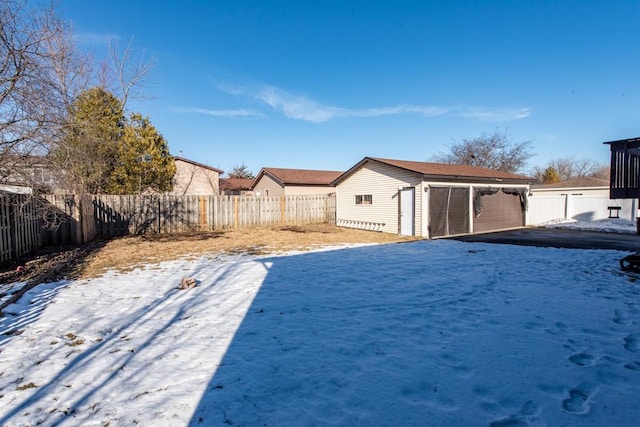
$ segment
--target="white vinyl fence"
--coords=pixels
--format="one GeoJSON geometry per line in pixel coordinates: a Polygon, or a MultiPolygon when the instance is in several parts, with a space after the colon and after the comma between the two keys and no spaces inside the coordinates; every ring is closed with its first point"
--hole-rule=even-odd
{"type": "Polygon", "coordinates": [[[636,222],[637,199],[624,199],[610,200],[608,196],[568,194],[560,195],[543,195],[534,193],[528,200],[527,225],[539,225],[551,221],[561,219],[566,220],[570,219],[582,221],[595,221],[609,218],[610,214],[609,207],[617,206],[621,208],[618,213],[621,220],[636,222]]]}

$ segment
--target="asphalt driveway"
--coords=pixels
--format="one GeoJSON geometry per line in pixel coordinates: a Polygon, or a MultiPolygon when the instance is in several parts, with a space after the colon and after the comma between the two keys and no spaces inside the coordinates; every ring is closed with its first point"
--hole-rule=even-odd
{"type": "Polygon", "coordinates": [[[513,230],[473,235],[453,237],[451,239],[468,242],[480,242],[546,247],[589,249],[609,249],[633,252],[640,252],[640,236],[635,234],[628,234],[549,228],[524,228],[513,230]]]}

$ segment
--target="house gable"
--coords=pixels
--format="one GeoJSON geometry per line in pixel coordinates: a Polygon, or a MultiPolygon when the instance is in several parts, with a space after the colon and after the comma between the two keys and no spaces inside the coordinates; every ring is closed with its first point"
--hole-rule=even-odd
{"type": "Polygon", "coordinates": [[[171,194],[180,195],[215,195],[219,194],[219,177],[223,172],[222,170],[209,166],[181,157],[174,157],[176,168],[176,173],[174,177],[174,187],[171,194]]]}
{"type": "Polygon", "coordinates": [[[292,195],[321,194],[334,192],[331,182],[336,178],[342,174],[342,172],[334,171],[295,169],[276,168],[266,167],[261,169],[254,181],[251,187],[256,193],[260,192],[262,195],[266,189],[269,196],[276,195],[292,195]]]}
{"type": "Polygon", "coordinates": [[[285,194],[284,188],[284,184],[275,178],[270,174],[261,172],[254,180],[252,184],[251,183],[251,188],[256,196],[280,196],[285,194]]]}
{"type": "Polygon", "coordinates": [[[398,192],[399,188],[412,187],[416,188],[415,195],[415,229],[420,230],[422,223],[422,176],[417,173],[378,162],[364,162],[350,174],[336,186],[336,203],[339,208],[337,219],[339,223],[363,223],[378,224],[377,229],[384,232],[393,233],[399,233],[399,220],[398,211],[399,201],[398,192]],[[371,204],[356,204],[356,196],[371,196],[371,204]]]}

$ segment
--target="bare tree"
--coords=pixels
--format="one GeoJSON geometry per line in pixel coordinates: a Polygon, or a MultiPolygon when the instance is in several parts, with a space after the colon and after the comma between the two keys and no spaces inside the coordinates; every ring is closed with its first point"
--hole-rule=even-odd
{"type": "Polygon", "coordinates": [[[0,183],[17,182],[30,186],[36,186],[32,172],[32,162],[46,167],[47,155],[52,147],[59,143],[62,132],[67,123],[69,107],[75,98],[86,86],[90,73],[90,64],[87,58],[76,53],[70,28],[55,16],[53,6],[29,9],[25,0],[7,0],[0,2],[0,168],[2,172],[0,183]]]}
{"type": "MultiPolygon", "coordinates": [[[[87,135],[104,135],[98,123],[105,118],[100,111],[98,104],[95,118],[88,117],[78,120],[77,102],[84,96],[95,91],[108,94],[107,98],[115,97],[119,111],[109,111],[107,115],[115,114],[124,118],[126,114],[126,102],[130,99],[141,99],[143,87],[155,62],[153,58],[146,60],[144,55],[136,56],[133,50],[133,38],[121,51],[119,43],[107,39],[108,58],[101,62],[94,73],[92,63],[87,56],[81,57],[87,59],[86,63],[76,62],[74,70],[92,70],[87,74],[89,78],[82,80],[82,84],[73,86],[72,96],[66,110],[68,114],[65,130],[57,142],[52,159],[57,166],[56,170],[60,171],[57,178],[60,183],[66,183],[66,188],[79,192],[94,192],[97,188],[104,189],[103,185],[91,185],[92,179],[86,179],[101,169],[106,174],[114,169],[114,155],[96,155],[98,146],[113,145],[115,151],[115,145],[111,138],[92,140],[87,135]],[[85,135],[79,139],[85,142],[78,144],[77,135],[85,135]]],[[[108,105],[116,105],[109,101],[108,105]]],[[[103,154],[109,152],[103,150],[103,154]]]]}
{"type": "MultiPolygon", "coordinates": [[[[0,184],[16,184],[37,189],[42,187],[42,178],[55,171],[58,175],[70,165],[76,167],[87,156],[65,145],[65,137],[74,126],[72,107],[79,96],[89,88],[106,84],[108,74],[112,76],[117,95],[124,101],[133,97],[139,97],[142,85],[154,61],[141,59],[135,64],[131,41],[123,51],[119,51],[117,45],[109,47],[110,59],[96,70],[92,56],[77,51],[70,26],[56,16],[53,0],[48,4],[29,4],[28,0],[0,0],[0,184]],[[54,148],[59,153],[64,153],[63,162],[52,164],[54,157],[49,155],[54,148]]],[[[50,212],[40,211],[41,217],[46,220],[51,217],[50,212]]]]}
{"type": "Polygon", "coordinates": [[[152,56],[147,58],[143,52],[136,56],[134,49],[133,50],[134,40],[132,36],[124,47],[120,46],[119,42],[107,38],[107,46],[109,54],[109,61],[108,65],[102,68],[102,72],[101,81],[108,86],[103,88],[109,90],[118,96],[124,108],[126,108],[127,102],[130,98],[137,99],[143,99],[143,90],[148,82],[151,70],[156,65],[156,59],[152,56]]]}
{"type": "Polygon", "coordinates": [[[51,75],[53,58],[48,46],[62,31],[62,27],[53,15],[51,8],[36,13],[26,9],[25,3],[18,0],[0,2],[0,142],[3,156],[43,152],[42,147],[54,131],[51,124],[56,124],[58,114],[50,108],[50,102],[57,99],[56,83],[51,80],[51,75]]]}
{"type": "Polygon", "coordinates": [[[566,157],[551,160],[543,167],[535,167],[532,174],[537,177],[539,182],[544,182],[544,171],[550,168],[556,171],[560,181],[564,181],[575,178],[588,177],[603,179],[605,180],[609,178],[609,166],[590,159],[575,159],[566,157]]]}
{"type": "Polygon", "coordinates": [[[492,133],[482,133],[479,137],[473,138],[464,138],[450,146],[450,152],[445,154],[439,154],[433,157],[434,161],[450,164],[462,164],[483,167],[496,170],[513,173],[521,171],[525,166],[528,160],[532,155],[530,148],[531,141],[519,142],[513,141],[506,131],[502,132],[497,130],[492,133]]]}

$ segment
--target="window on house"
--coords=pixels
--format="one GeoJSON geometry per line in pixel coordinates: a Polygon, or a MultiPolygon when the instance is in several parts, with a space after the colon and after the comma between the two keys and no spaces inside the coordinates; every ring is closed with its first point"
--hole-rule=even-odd
{"type": "Polygon", "coordinates": [[[34,168],[36,169],[33,169],[33,175],[35,182],[42,183],[48,183],[52,181],[52,177],[50,172],[47,170],[38,168],[34,168]]]}
{"type": "Polygon", "coordinates": [[[372,195],[368,194],[370,195],[356,195],[355,197],[355,201],[356,205],[361,205],[363,204],[368,205],[372,204],[372,195]]]}
{"type": "Polygon", "coordinates": [[[33,174],[35,181],[36,182],[40,183],[45,182],[44,173],[42,169],[37,168],[33,170],[33,174]]]}

